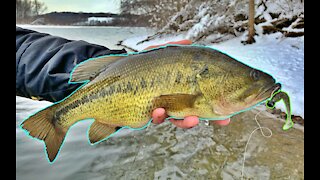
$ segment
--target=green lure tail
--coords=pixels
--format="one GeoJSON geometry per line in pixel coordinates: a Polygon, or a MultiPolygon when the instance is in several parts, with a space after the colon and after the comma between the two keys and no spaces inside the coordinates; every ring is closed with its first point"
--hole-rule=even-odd
{"type": "Polygon", "coordinates": [[[266,106],[271,109],[272,109],[276,106],[274,105],[281,100],[283,100],[285,107],[286,105],[286,110],[287,116],[286,121],[282,129],[285,130],[287,130],[291,128],[294,124],[291,118],[291,106],[290,99],[287,93],[283,91],[278,91],[274,93],[273,93],[270,100],[266,101],[266,106]]]}

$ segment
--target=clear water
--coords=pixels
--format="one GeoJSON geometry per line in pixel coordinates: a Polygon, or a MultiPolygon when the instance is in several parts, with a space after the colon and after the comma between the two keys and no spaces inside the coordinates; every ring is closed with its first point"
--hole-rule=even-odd
{"type": "MultiPolygon", "coordinates": [[[[125,129],[108,140],[93,146],[88,143],[87,136],[87,129],[92,121],[82,121],[73,126],[67,136],[63,147],[54,164],[49,164],[45,156],[43,143],[27,136],[19,127],[23,119],[42,108],[48,106],[50,102],[33,100],[16,96],[16,179],[27,180],[45,179],[49,180],[64,179],[68,180],[75,179],[79,180],[92,179],[96,180],[111,179],[225,179],[241,179],[241,174],[244,151],[249,135],[257,126],[254,117],[260,110],[265,110],[261,105],[252,110],[234,116],[229,126],[222,127],[201,122],[198,126],[191,129],[181,129],[174,126],[169,122],[158,125],[151,124],[147,129],[139,131],[125,129]]],[[[253,135],[247,149],[244,171],[244,179],[304,179],[304,131],[298,128],[282,131],[283,122],[264,111],[258,118],[261,125],[270,128],[274,135],[270,138],[266,138],[258,131],[253,135]]],[[[22,26],[70,39],[79,39],[117,49],[122,49],[116,46],[117,42],[127,37],[146,34],[153,31],[142,28],[96,27],[56,27],[22,26]]]]}

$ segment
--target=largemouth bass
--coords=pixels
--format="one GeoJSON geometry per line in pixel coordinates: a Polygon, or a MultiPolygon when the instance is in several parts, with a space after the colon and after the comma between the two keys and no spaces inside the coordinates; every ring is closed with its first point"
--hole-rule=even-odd
{"type": "Polygon", "coordinates": [[[78,121],[86,119],[95,119],[89,129],[89,140],[93,144],[103,141],[123,127],[136,128],[144,127],[150,120],[152,111],[156,108],[164,107],[168,115],[177,118],[183,118],[191,115],[213,120],[225,119],[230,117],[268,99],[273,92],[280,89],[280,84],[275,82],[273,77],[261,71],[248,66],[223,53],[208,47],[192,46],[165,46],[159,48],[132,54],[110,55],[85,61],[76,66],[71,74],[69,83],[84,83],[81,87],[64,99],[32,115],[22,122],[21,127],[28,132],[30,136],[44,141],[48,158],[50,162],[54,161],[70,127],[78,121]]]}

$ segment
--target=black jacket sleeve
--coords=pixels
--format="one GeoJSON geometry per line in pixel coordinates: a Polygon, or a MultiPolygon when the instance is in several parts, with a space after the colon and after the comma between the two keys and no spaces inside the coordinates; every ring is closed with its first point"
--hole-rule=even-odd
{"type": "Polygon", "coordinates": [[[59,37],[33,31],[16,27],[16,95],[27,97],[38,97],[42,99],[54,102],[62,99],[68,95],[82,84],[69,84],[68,81],[70,77],[70,73],[76,64],[93,57],[96,57],[104,55],[126,53],[125,49],[119,50],[111,50],[102,46],[93,44],[83,41],[75,41],[69,40],[59,37]]]}

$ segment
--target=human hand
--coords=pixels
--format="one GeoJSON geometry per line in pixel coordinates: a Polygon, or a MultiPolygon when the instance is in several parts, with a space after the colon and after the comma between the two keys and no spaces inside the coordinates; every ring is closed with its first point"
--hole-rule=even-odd
{"type": "MultiPolygon", "coordinates": [[[[199,124],[199,118],[196,116],[187,116],[182,120],[170,119],[171,122],[178,127],[183,128],[191,128],[199,124]]],[[[164,121],[168,116],[166,113],[164,108],[156,108],[152,113],[152,122],[155,124],[160,124],[164,122],[164,121]]],[[[213,121],[214,123],[219,125],[224,126],[228,125],[230,122],[230,118],[223,120],[219,120],[213,121]]]]}

